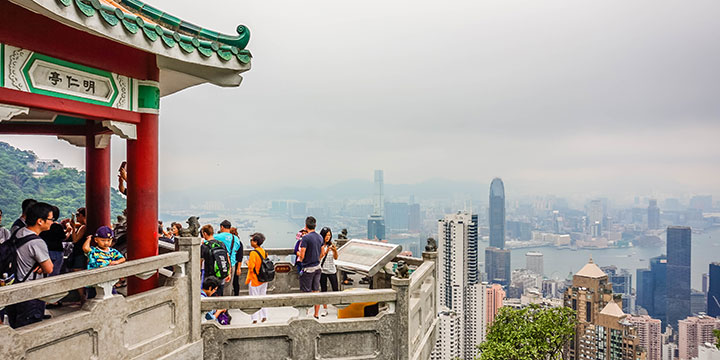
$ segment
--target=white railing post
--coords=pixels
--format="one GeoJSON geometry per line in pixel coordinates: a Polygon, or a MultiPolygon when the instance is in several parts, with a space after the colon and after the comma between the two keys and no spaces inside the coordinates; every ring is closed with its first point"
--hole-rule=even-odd
{"type": "Polygon", "coordinates": [[[181,237],[176,239],[178,251],[184,251],[188,253],[189,259],[185,266],[185,275],[188,280],[188,307],[189,317],[188,321],[190,337],[189,342],[193,342],[201,340],[201,322],[200,297],[200,291],[202,286],[200,277],[201,273],[200,268],[200,251],[201,239],[194,237],[181,237]]]}
{"type": "Polygon", "coordinates": [[[409,339],[410,335],[409,326],[409,317],[410,293],[409,289],[410,283],[410,278],[400,278],[393,276],[391,279],[392,288],[396,291],[397,295],[395,310],[397,318],[397,333],[396,331],[398,350],[398,360],[405,360],[409,359],[411,349],[409,339]]]}

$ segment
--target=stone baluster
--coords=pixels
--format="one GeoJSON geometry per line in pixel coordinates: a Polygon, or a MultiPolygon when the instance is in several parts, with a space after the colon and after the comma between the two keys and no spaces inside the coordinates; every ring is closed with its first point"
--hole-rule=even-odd
{"type": "Polygon", "coordinates": [[[397,321],[396,327],[397,331],[396,336],[397,336],[398,360],[404,360],[409,359],[410,353],[410,345],[409,338],[410,334],[409,327],[410,295],[409,290],[410,282],[410,278],[400,278],[393,276],[391,279],[391,286],[397,293],[397,297],[395,305],[395,309],[397,321]]]}
{"type": "Polygon", "coordinates": [[[439,270],[440,272],[439,266],[437,260],[438,255],[437,251],[425,251],[422,253],[423,261],[424,262],[432,261],[435,264],[433,276],[433,283],[436,285],[433,290],[432,312],[437,315],[438,309],[438,301],[437,297],[439,293],[437,285],[439,278],[439,270]]]}
{"type": "MultiPolygon", "coordinates": [[[[196,237],[180,237],[176,239],[178,251],[186,251],[189,255],[189,261],[185,264],[184,271],[185,275],[188,279],[188,287],[187,291],[190,319],[189,317],[190,337],[189,342],[192,343],[201,340],[201,325],[200,294],[201,286],[200,251],[201,239],[196,237]]],[[[180,274],[183,272],[179,269],[175,269],[175,273],[180,274]]]]}

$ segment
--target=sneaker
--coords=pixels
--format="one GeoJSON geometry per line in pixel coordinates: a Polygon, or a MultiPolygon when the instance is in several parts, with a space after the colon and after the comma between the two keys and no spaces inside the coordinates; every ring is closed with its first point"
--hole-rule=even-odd
{"type": "Polygon", "coordinates": [[[322,317],[324,317],[328,315],[328,311],[327,310],[323,310],[320,315],[322,317]]]}

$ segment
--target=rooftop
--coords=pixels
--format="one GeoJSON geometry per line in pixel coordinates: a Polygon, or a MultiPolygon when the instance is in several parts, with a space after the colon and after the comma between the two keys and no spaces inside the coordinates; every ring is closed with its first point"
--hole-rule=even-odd
{"type": "Polygon", "coordinates": [[[595,264],[591,258],[587,264],[579,271],[574,275],[592,278],[597,278],[606,277],[607,275],[595,264]]]}

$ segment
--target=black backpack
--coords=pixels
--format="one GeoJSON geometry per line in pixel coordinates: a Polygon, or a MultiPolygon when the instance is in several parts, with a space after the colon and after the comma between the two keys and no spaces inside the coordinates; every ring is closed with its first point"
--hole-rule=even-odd
{"type": "Polygon", "coordinates": [[[18,279],[16,274],[17,268],[17,249],[34,239],[42,239],[35,234],[18,239],[16,235],[19,230],[18,228],[11,236],[11,237],[0,245],[0,276],[4,273],[16,276],[16,282],[25,282],[38,266],[36,263],[31,270],[26,275],[23,279],[18,279]]]}
{"type": "Polygon", "coordinates": [[[220,279],[225,279],[230,272],[230,264],[228,261],[228,253],[226,248],[222,242],[213,239],[207,242],[207,245],[210,249],[211,260],[213,261],[212,269],[214,269],[214,273],[212,274],[220,279]]]}
{"type": "Polygon", "coordinates": [[[253,250],[253,252],[256,252],[261,259],[261,262],[259,271],[255,271],[258,281],[265,283],[274,280],[275,275],[274,264],[270,259],[266,257],[264,259],[258,250],[253,250]]]}

